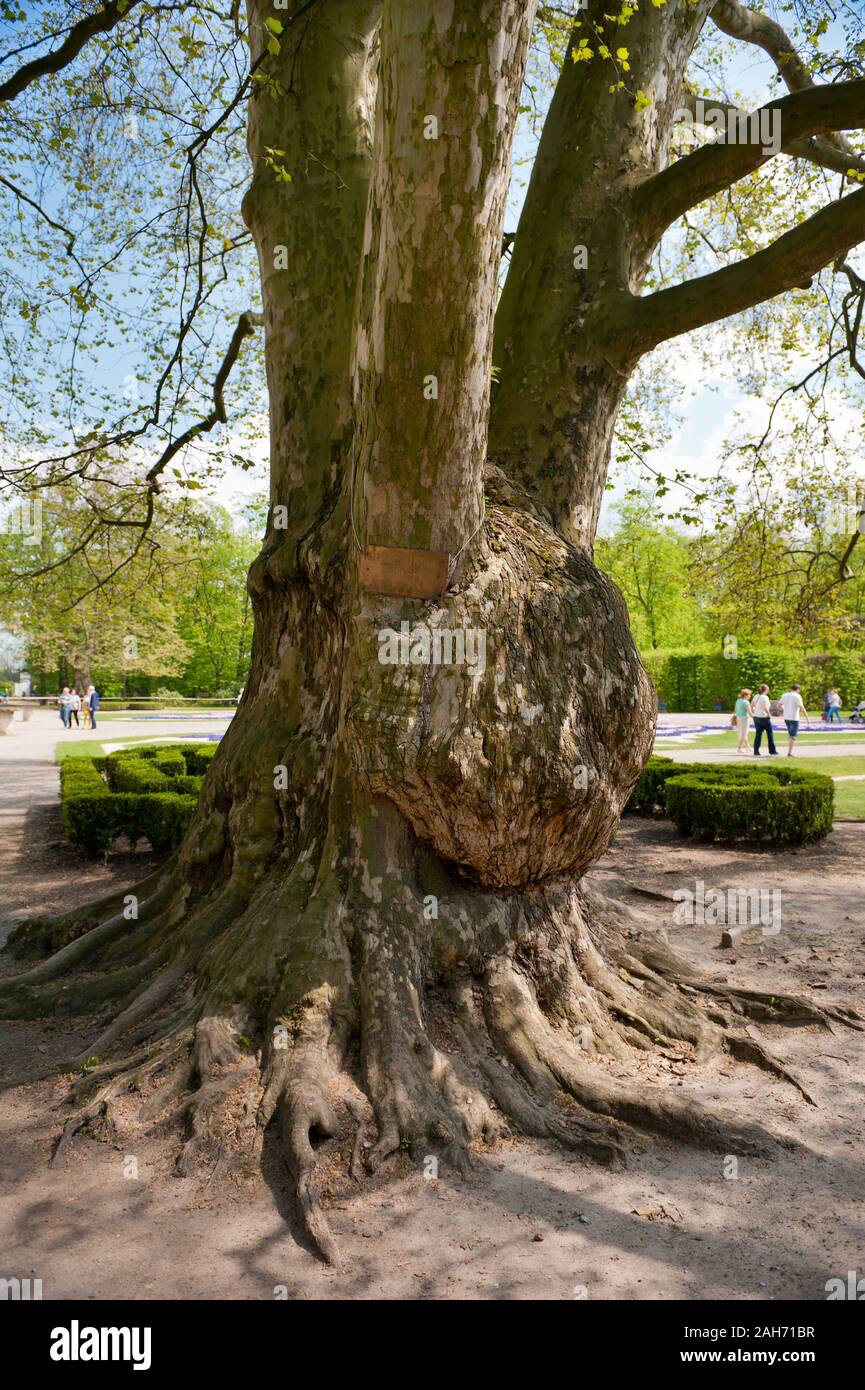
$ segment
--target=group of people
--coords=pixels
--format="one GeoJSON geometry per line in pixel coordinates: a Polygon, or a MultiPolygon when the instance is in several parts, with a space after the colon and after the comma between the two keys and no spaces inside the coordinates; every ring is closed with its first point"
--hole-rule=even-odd
{"type": "Polygon", "coordinates": [[[753,718],[754,730],[753,756],[761,756],[761,745],[766,734],[769,756],[777,756],[771,720],[773,713],[783,717],[788,731],[788,742],[787,755],[792,757],[801,720],[810,718],[802,700],[800,686],[795,684],[776,701],[770,700],[768,684],[763,683],[754,697],[748,688],[742,689],[736,703],[733,717],[737,730],[738,738],[737,753],[747,752],[748,744],[749,720],[753,718]]]}
{"type": "Polygon", "coordinates": [[[83,728],[96,728],[96,712],[99,707],[99,696],[93,685],[89,685],[86,692],[83,696],[73,687],[64,686],[59,698],[59,714],[65,728],[71,728],[73,721],[76,727],[82,727],[79,716],[83,716],[83,728]]]}

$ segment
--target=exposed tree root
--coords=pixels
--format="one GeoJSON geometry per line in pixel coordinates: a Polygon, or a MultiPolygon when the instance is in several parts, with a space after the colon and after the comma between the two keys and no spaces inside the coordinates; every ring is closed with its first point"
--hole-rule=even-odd
{"type": "Polygon", "coordinates": [[[551,1025],[538,1006],[528,981],[506,958],[492,961],[487,974],[486,1003],[491,1034],[505,1053],[510,1056],[534,1089],[556,1083],[587,1109],[655,1133],[666,1134],[713,1149],[761,1154],[771,1151],[771,1137],[757,1127],[740,1127],[732,1118],[715,1116],[695,1102],[668,1095],[653,1096],[643,1087],[615,1080],[587,1059],[587,1055],[551,1025]]]}
{"type": "Polygon", "coordinates": [[[90,1101],[72,1115],[66,1122],[52,1155],[51,1163],[54,1167],[64,1155],[73,1138],[83,1129],[100,1126],[101,1134],[119,1132],[121,1126],[115,1102],[122,1094],[139,1089],[145,1080],[154,1077],[173,1063],[184,1046],[182,1041],[158,1051],[152,1047],[99,1067],[85,1070],[82,1076],[72,1082],[67,1102],[77,1103],[86,1094],[96,1089],[90,1101]]]}
{"type": "Polygon", "coordinates": [[[510,1117],[518,1131],[533,1137],[554,1139],[566,1146],[615,1167],[624,1167],[624,1151],[615,1130],[596,1122],[569,1118],[566,1123],[552,1108],[554,1086],[543,1088],[538,1093],[548,1101],[543,1103],[506,1069],[490,1048],[488,1035],[478,1019],[471,980],[464,979],[453,986],[452,995],[456,1010],[454,1030],[464,1049],[488,1082],[493,1097],[501,1112],[510,1117]]]}
{"type": "Polygon", "coordinates": [[[288,1170],[293,1182],[298,1213],[308,1237],[329,1263],[338,1262],[338,1249],[323,1212],[316,1181],[316,1157],[310,1136],[331,1137],[337,1133],[339,1126],[327,1091],[333,1072],[331,1056],[332,1002],[329,989],[320,989],[310,998],[295,1026],[295,1034],[290,1047],[279,1049],[273,1045],[265,1074],[265,1088],[257,1114],[257,1146],[260,1152],[265,1132],[274,1115],[278,1114],[283,1149],[288,1170]]]}
{"type": "MultiPolygon", "coordinates": [[[[123,889],[57,918],[34,918],[24,921],[11,932],[3,950],[17,960],[45,954],[49,959],[27,972],[27,983],[35,983],[55,977],[88,958],[125,932],[134,931],[137,919],[124,915],[129,894],[123,889]]],[[[137,884],[134,895],[139,905],[139,915],[144,911],[151,917],[169,902],[173,889],[172,873],[176,856],[172,856],[152,874],[137,884]]]]}
{"type": "Polygon", "coordinates": [[[473,897],[453,885],[457,936],[416,932],[422,891],[388,876],[388,863],[405,859],[400,829],[386,829],[380,874],[353,893],[368,904],[353,916],[345,887],[292,869],[273,898],[260,900],[237,882],[218,902],[195,898],[180,911],[155,888],[155,909],[129,932],[115,914],[62,946],[53,958],[4,983],[0,1011],[15,1018],[114,1006],[92,1043],[68,1065],[82,1073],[71,1080],[67,1101],[76,1107],[64,1126],[51,1162],[61,1161],[80,1132],[113,1137],[132,1124],[182,1131],[175,1170],[187,1178],[209,1170],[208,1187],[224,1169],[261,1157],[266,1130],[273,1124],[303,1227],[314,1247],[331,1263],[339,1257],[321,1193],[320,1149],[337,1154],[347,1183],[358,1183],[399,1154],[466,1173],[476,1152],[513,1133],[551,1140],[586,1158],[620,1167],[626,1159],[624,1126],[726,1152],[768,1155],[776,1142],[766,1131],[651,1085],[611,1076],[606,1057],[625,1063],[638,1051],[661,1047],[702,1065],[721,1050],[782,1080],[813,1105],[806,1087],[743,1026],[744,1020],[863,1027],[853,1010],[817,1007],[804,999],[728,986],[703,974],[614,910],[606,915],[597,895],[558,890],[518,899],[473,897]],[[266,1007],[256,1013],[245,1006],[256,989],[265,993],[266,1007]],[[361,1044],[354,1082],[349,1080],[352,1038],[361,1044]],[[477,904],[475,935],[465,903],[477,904]],[[110,1056],[123,1041],[126,1055],[110,1056]]]}
{"type": "Polygon", "coordinates": [[[727,1049],[731,1056],[739,1060],[753,1064],[784,1081],[798,1091],[809,1104],[816,1106],[816,1102],[805,1088],[801,1081],[766,1050],[756,1039],[730,1032],[725,1035],[727,1049]]]}

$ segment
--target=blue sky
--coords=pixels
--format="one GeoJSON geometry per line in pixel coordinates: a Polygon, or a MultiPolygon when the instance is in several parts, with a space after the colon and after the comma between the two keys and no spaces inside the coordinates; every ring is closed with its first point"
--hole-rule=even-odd
{"type": "MultiPolygon", "coordinates": [[[[688,354],[680,341],[665,348],[665,362],[669,359],[670,373],[682,386],[678,404],[684,417],[668,448],[649,461],[670,473],[678,466],[711,467],[719,435],[730,426],[735,408],[749,405],[738,392],[718,379],[723,373],[723,354],[719,371],[712,373],[712,385],[706,379],[705,369],[699,366],[696,353],[688,354]]],[[[752,46],[736,45],[733,50],[736,56],[730,68],[730,83],[748,105],[757,105],[764,99],[775,69],[770,59],[752,46]]],[[[264,446],[258,446],[254,452],[261,462],[254,474],[244,474],[236,468],[223,478],[214,492],[235,511],[248,497],[265,489],[266,462],[264,446]]],[[[529,171],[519,162],[531,154],[532,142],[525,120],[518,133],[515,152],[515,167],[505,224],[509,230],[516,229],[529,171]]],[[[126,352],[123,356],[106,351],[95,375],[120,392],[125,376],[135,370],[135,363],[126,352]]],[[[609,525],[610,510],[623,491],[620,483],[606,498],[602,525],[609,525]]],[[[235,418],[228,430],[242,447],[243,424],[235,418]]]]}

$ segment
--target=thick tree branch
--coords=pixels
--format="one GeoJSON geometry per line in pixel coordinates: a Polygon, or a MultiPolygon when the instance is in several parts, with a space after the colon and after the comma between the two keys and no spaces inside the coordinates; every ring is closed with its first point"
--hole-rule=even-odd
{"type": "Polygon", "coordinates": [[[56,73],[68,66],[91,39],[114,28],[140,0],[110,0],[103,9],[78,21],[69,31],[63,43],[56,49],[21,66],[13,75],[0,85],[0,101],[12,100],[34,81],[43,76],[56,73]]]}
{"type": "MultiPolygon", "coordinates": [[[[640,184],[633,194],[634,206],[654,233],[670,225],[691,208],[758,169],[775,155],[761,140],[749,138],[736,143],[714,141],[685,156],[640,184]]],[[[787,153],[791,148],[827,131],[865,127],[865,80],[854,80],[833,85],[813,86],[769,103],[750,115],[754,131],[772,129],[771,121],[780,122],[780,151],[787,153]]]]}
{"type": "Polygon", "coordinates": [[[769,16],[743,6],[736,0],[716,0],[710,16],[714,24],[729,37],[758,46],[770,56],[791,92],[795,92],[814,85],[812,75],[808,67],[798,55],[794,45],[782,26],[769,16]]]}
{"type": "Polygon", "coordinates": [[[791,289],[806,285],[813,275],[865,239],[865,189],[849,194],[810,217],[799,226],[780,237],[767,248],[731,266],[641,298],[633,297],[607,320],[611,351],[628,359],[649,350],[658,343],[742,311],[791,289]]]}
{"type": "MultiPolygon", "coordinates": [[[[858,173],[865,173],[865,158],[852,150],[845,151],[832,144],[826,138],[814,137],[794,142],[782,150],[786,155],[803,159],[817,166],[842,175],[854,170],[858,173]]],[[[682,105],[690,111],[692,119],[698,120],[700,114],[710,110],[721,110],[731,121],[744,119],[747,113],[735,104],[715,97],[701,99],[691,92],[687,92],[682,105]]]]}
{"type": "MultiPolygon", "coordinates": [[[[806,62],[799,56],[791,39],[781,25],[770,16],[742,5],[739,0],[718,0],[710,15],[716,26],[730,37],[762,48],[774,62],[778,72],[792,93],[817,85],[806,62]]],[[[853,153],[845,136],[833,133],[828,136],[828,142],[845,154],[853,153]]]]}

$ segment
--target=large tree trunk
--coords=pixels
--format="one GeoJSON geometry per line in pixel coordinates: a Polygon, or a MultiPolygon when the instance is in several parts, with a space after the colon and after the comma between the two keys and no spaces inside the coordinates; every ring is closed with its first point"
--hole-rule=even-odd
{"type": "MultiPolygon", "coordinates": [[[[494,360],[502,378],[494,396],[489,435],[489,453],[575,543],[589,548],[596,532],[616,417],[639,353],[614,353],[607,342],[607,322],[622,300],[639,293],[661,228],[648,235],[629,198],[638,181],[664,164],[674,114],[682,102],[682,84],[687,61],[713,0],[640,7],[621,34],[630,56],[631,75],[620,91],[611,91],[611,66],[574,62],[568,53],[544,126],[512,252],[511,265],[496,317],[494,360]],[[647,105],[635,105],[633,91],[645,93],[647,105]]],[[[592,22],[610,7],[593,3],[592,22]]],[[[590,22],[578,37],[595,32],[590,22]]]]}
{"type": "MultiPolygon", "coordinates": [[[[329,1258],[335,1251],[317,1198],[313,1138],[358,1129],[347,1163],[354,1177],[401,1148],[463,1164],[471,1145],[513,1127],[615,1160],[622,1154],[616,1131],[589,1111],[743,1150],[766,1142],[756,1129],[725,1127],[701,1110],[612,1079],[588,1054],[616,1055],[674,1038],[701,1056],[723,1044],[759,1060],[760,1046],[731,1031],[726,1013],[766,1009],[759,998],[718,989],[651,941],[627,939],[620,916],[585,892],[580,876],[604,850],[652,742],[655,699],[634,647],[621,597],[588,556],[624,370],[597,356],[554,398],[544,394],[534,348],[522,408],[519,377],[504,372],[494,413],[493,464],[486,461],[493,314],[511,145],[534,5],[532,0],[454,0],[429,6],[386,0],[383,20],[366,0],[331,0],[289,25],[251,101],[248,139],[254,174],[244,211],[258,245],[264,302],[272,452],[271,514],[265,544],[249,575],[256,623],[252,667],[242,702],[209,772],[194,822],[179,852],[139,889],[139,915],[131,919],[122,897],[17,933],[16,950],[50,945],[57,953],[0,991],[4,1015],[111,1004],[111,1022],[86,1050],[103,1064],[72,1089],[85,1103],[66,1125],[65,1140],[98,1115],[113,1121],[116,1095],[139,1085],[149,1119],[173,1108],[190,1123],[180,1168],[217,1143],[258,1144],[274,1119],[309,1233],[329,1258]],[[359,551],[366,544],[463,552],[439,600],[384,599],[359,587],[359,551]],[[418,643],[391,665],[380,661],[381,633],[405,624],[483,635],[485,660],[438,664],[418,643]],[[70,992],[67,973],[82,964],[87,983],[70,992]],[[132,1054],[104,1062],[121,1039],[132,1054]],[[274,160],[292,172],[290,184],[275,177],[274,160]],[[712,1000],[712,1019],[697,1006],[701,993],[712,1000]],[[538,420],[549,406],[552,435],[538,420]]],[[[504,362],[515,350],[515,291],[504,302],[504,362]]],[[[271,6],[251,0],[255,60],[271,6]]],[[[798,1001],[775,1000],[775,1015],[820,1017],[798,1001]]],[[[682,56],[699,6],[679,15],[682,56]]]]}

